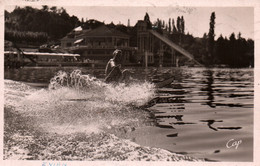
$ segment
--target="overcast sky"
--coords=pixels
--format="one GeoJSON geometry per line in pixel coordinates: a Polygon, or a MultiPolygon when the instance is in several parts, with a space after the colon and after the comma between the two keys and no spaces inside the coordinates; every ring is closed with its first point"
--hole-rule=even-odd
{"type": "MultiPolygon", "coordinates": [[[[195,37],[202,37],[205,32],[208,33],[209,27],[210,16],[213,11],[216,15],[215,23],[216,21],[215,29],[216,39],[221,34],[228,37],[233,32],[237,35],[240,31],[243,38],[254,38],[254,12],[253,8],[247,7],[187,7],[132,7],[112,7],[104,6],[90,7],[92,6],[76,7],[66,6],[62,8],[65,8],[68,14],[77,16],[81,21],[81,18],[88,19],[95,19],[109,23],[113,21],[116,24],[120,23],[127,25],[127,20],[130,19],[130,25],[133,26],[136,24],[137,20],[142,20],[146,12],[149,14],[151,22],[155,22],[159,18],[163,20],[168,23],[169,18],[174,18],[176,24],[177,16],[183,16],[185,21],[185,33],[189,32],[191,34],[195,37]]],[[[15,6],[6,6],[6,8],[9,12],[13,10],[15,6]]],[[[37,8],[41,8],[40,6],[37,8]]]]}

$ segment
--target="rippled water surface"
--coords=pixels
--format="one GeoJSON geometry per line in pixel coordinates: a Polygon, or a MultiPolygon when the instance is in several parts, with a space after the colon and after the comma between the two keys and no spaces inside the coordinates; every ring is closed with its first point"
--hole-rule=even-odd
{"type": "MultiPolygon", "coordinates": [[[[215,161],[252,161],[253,157],[253,108],[254,88],[253,84],[254,80],[253,73],[253,69],[216,69],[194,68],[151,68],[147,69],[140,68],[136,69],[129,69],[134,73],[133,78],[140,80],[145,80],[156,83],[174,76],[174,82],[156,90],[156,99],[148,109],[153,113],[152,120],[156,122],[156,126],[147,126],[135,129],[129,137],[133,141],[146,146],[159,147],[174,152],[215,161]]],[[[48,83],[58,70],[68,71],[72,71],[77,68],[25,68],[23,69],[16,69],[5,71],[5,79],[11,79],[17,81],[36,83],[48,83]]],[[[85,74],[90,74],[100,78],[104,78],[104,73],[103,69],[97,69],[79,68],[85,74]]]]}

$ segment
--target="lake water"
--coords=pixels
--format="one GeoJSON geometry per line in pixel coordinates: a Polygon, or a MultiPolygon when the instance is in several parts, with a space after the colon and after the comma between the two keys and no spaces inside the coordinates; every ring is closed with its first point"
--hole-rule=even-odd
{"type": "MultiPolygon", "coordinates": [[[[141,81],[145,80],[156,83],[174,76],[174,81],[170,84],[156,90],[157,99],[155,104],[148,108],[152,115],[151,119],[155,122],[156,126],[142,126],[133,131],[127,138],[141,145],[162,148],[176,153],[185,154],[196,157],[216,161],[253,161],[253,114],[254,84],[254,76],[253,69],[217,69],[195,68],[153,68],[145,69],[141,68],[133,69],[132,67],[133,77],[141,81]]],[[[96,76],[98,78],[104,78],[104,69],[76,68],[77,67],[63,68],[57,68],[53,67],[47,68],[38,68],[9,69],[5,71],[4,78],[18,81],[34,83],[49,83],[51,78],[60,70],[70,72],[76,69],[80,69],[83,74],[88,74],[96,76]]]]}

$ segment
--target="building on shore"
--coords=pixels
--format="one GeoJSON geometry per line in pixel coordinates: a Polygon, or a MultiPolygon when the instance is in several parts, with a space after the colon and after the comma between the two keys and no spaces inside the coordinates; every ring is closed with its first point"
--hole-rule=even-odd
{"type": "Polygon", "coordinates": [[[61,39],[61,48],[68,51],[73,53],[80,54],[81,61],[86,62],[88,61],[92,63],[102,64],[106,64],[108,60],[112,58],[114,54],[112,54],[115,49],[119,49],[122,50],[124,63],[126,64],[130,63],[130,56],[136,55],[137,48],[129,46],[130,40],[129,35],[110,27],[106,25],[101,25],[94,29],[75,31],[68,34],[68,35],[61,39]]]}

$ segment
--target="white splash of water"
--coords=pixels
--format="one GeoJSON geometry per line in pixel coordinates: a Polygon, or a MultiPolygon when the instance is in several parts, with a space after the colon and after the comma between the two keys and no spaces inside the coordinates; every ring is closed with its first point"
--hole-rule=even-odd
{"type": "Polygon", "coordinates": [[[125,84],[120,84],[116,86],[114,86],[110,85],[106,87],[104,92],[107,100],[118,102],[126,104],[132,104],[136,106],[140,106],[144,104],[150,100],[155,94],[154,88],[155,88],[153,84],[146,82],[145,82],[141,84],[139,83],[132,83],[126,86],[125,84]]]}
{"type": "Polygon", "coordinates": [[[81,89],[88,88],[101,87],[106,85],[105,83],[99,80],[95,77],[88,75],[83,75],[81,71],[82,70],[75,70],[70,73],[67,73],[63,71],[60,71],[50,80],[49,89],[57,89],[63,87],[70,87],[76,89],[81,89]]]}
{"type": "Polygon", "coordinates": [[[152,98],[155,93],[153,84],[147,82],[141,83],[131,83],[128,85],[122,83],[115,85],[107,84],[100,80],[89,75],[83,75],[80,70],[76,70],[71,73],[60,71],[51,79],[49,89],[43,89],[34,91],[24,97],[15,108],[25,115],[34,117],[35,125],[42,128],[48,132],[66,133],[75,132],[98,132],[102,130],[102,128],[109,128],[112,126],[116,126],[125,125],[142,121],[144,117],[143,112],[132,107],[132,105],[139,106],[144,104],[152,98]]]}

